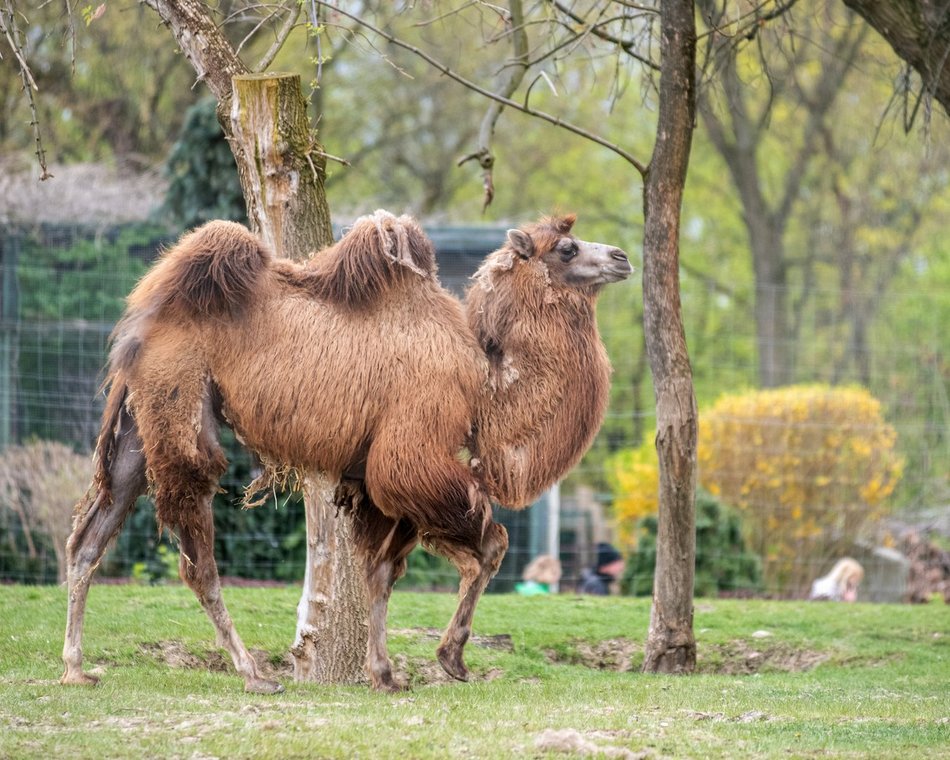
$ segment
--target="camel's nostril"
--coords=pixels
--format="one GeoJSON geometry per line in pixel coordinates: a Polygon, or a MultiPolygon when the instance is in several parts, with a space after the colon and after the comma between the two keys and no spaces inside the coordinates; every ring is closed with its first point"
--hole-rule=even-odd
{"type": "Polygon", "coordinates": [[[628,261],[628,257],[622,250],[618,249],[614,249],[610,251],[610,256],[614,259],[620,261],[628,261]]]}

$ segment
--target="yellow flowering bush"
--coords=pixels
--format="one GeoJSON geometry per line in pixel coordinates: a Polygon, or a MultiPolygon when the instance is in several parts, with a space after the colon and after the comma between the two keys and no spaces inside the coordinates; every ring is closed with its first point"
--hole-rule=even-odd
{"type": "Polygon", "coordinates": [[[651,434],[638,449],[624,449],[616,453],[608,460],[607,469],[608,480],[614,495],[613,512],[616,524],[618,542],[628,551],[634,550],[637,545],[636,525],[639,519],[656,513],[658,508],[658,496],[659,482],[658,461],[654,443],[655,435],[651,434]]]}
{"type": "MultiPolygon", "coordinates": [[[[723,396],[713,407],[700,413],[698,449],[699,482],[711,495],[740,511],[749,547],[762,558],[766,585],[770,588],[804,592],[824,561],[844,555],[865,524],[882,516],[902,473],[903,460],[895,450],[897,432],[882,419],[880,403],[864,389],[809,385],[723,396]]],[[[636,521],[657,512],[658,504],[658,465],[652,434],[639,448],[620,451],[608,461],[608,473],[614,496],[614,511],[620,543],[629,551],[637,547],[636,521]]]]}
{"type": "Polygon", "coordinates": [[[767,585],[800,591],[806,589],[822,561],[844,554],[865,523],[885,513],[888,499],[901,477],[903,461],[895,450],[896,431],[882,419],[880,404],[866,389],[809,385],[759,391],[721,397],[711,409],[700,415],[698,456],[700,482],[712,493],[740,511],[751,546],[762,557],[767,585]]]}

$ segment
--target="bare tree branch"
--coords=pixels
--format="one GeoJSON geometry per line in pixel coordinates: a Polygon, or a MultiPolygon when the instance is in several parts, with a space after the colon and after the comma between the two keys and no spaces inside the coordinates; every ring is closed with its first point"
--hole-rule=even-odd
{"type": "MultiPolygon", "coordinates": [[[[561,13],[576,23],[584,25],[590,33],[599,38],[616,46],[641,63],[654,71],[659,71],[659,65],[651,60],[641,55],[637,49],[636,41],[622,39],[611,34],[603,29],[605,25],[614,19],[589,26],[585,19],[566,6],[563,2],[552,0],[552,5],[561,13]]],[[[659,13],[657,9],[625,4],[628,7],[634,8],[646,14],[655,15],[659,13]]]]}
{"type": "MultiPolygon", "coordinates": [[[[510,10],[505,20],[506,25],[510,25],[511,41],[514,57],[506,72],[503,71],[497,94],[503,98],[510,98],[520,85],[527,70],[528,39],[524,26],[524,19],[521,0],[510,0],[510,10]]],[[[475,152],[464,157],[457,163],[460,166],[470,160],[477,160],[483,171],[483,182],[484,192],[483,213],[488,207],[494,198],[493,167],[495,159],[492,149],[495,127],[505,106],[497,100],[493,100],[489,105],[481,123],[478,139],[478,146],[475,152]]]]}
{"type": "MultiPolygon", "coordinates": [[[[646,175],[647,166],[626,150],[600,136],[561,118],[529,107],[509,98],[502,97],[473,82],[418,48],[371,24],[365,20],[340,8],[332,3],[321,2],[322,5],[350,19],[394,45],[401,48],[422,59],[434,68],[465,87],[483,96],[515,110],[545,121],[610,150],[631,164],[642,175],[646,175]]],[[[157,0],[143,0],[147,2],[154,2],[157,0]]]]}
{"type": "Polygon", "coordinates": [[[285,43],[290,33],[293,29],[299,17],[301,9],[301,4],[295,0],[291,0],[288,10],[287,16],[280,30],[278,31],[274,41],[271,46],[262,57],[253,70],[256,72],[261,72],[268,68],[285,43]]]}
{"type": "Polygon", "coordinates": [[[213,20],[206,5],[198,0],[139,0],[144,4],[156,11],[172,32],[180,48],[197,73],[199,81],[206,83],[221,105],[230,104],[232,96],[232,76],[250,73],[247,67],[238,57],[213,20]]]}
{"type": "Polygon", "coordinates": [[[809,116],[799,154],[792,164],[792,168],[786,177],[781,200],[778,204],[775,212],[778,219],[786,219],[790,216],[791,208],[800,195],[802,183],[809,163],[819,146],[819,136],[826,116],[834,102],[868,32],[867,25],[855,25],[853,34],[847,33],[838,39],[834,50],[830,55],[828,64],[824,66],[817,88],[810,98],[803,92],[803,100],[808,104],[809,116]]]}

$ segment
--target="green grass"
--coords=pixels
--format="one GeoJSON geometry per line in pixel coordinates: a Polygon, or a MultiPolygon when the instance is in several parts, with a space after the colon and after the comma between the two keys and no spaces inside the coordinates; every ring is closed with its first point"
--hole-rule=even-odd
{"type": "MultiPolygon", "coordinates": [[[[817,757],[950,758],[950,612],[945,605],[908,606],[750,601],[697,600],[695,617],[700,673],[689,677],[644,676],[638,672],[649,615],[649,601],[623,598],[486,596],[475,619],[475,637],[510,636],[511,647],[497,648],[497,639],[476,638],[467,649],[468,664],[478,678],[472,684],[448,683],[434,676],[434,640],[428,629],[444,627],[455,605],[450,595],[396,593],[390,608],[390,646],[399,670],[410,678],[412,690],[398,695],[377,694],[362,686],[338,687],[296,683],[285,677],[286,694],[274,696],[246,695],[233,670],[169,666],[149,645],[159,644],[214,662],[213,630],[189,590],[180,587],[96,586],[90,594],[85,641],[87,668],[98,667],[103,681],[94,689],[58,685],[65,610],[65,590],[45,587],[0,587],[0,758],[274,757],[363,758],[648,757],[817,757]]],[[[224,595],[245,643],[279,661],[293,639],[298,588],[227,589],[224,595]]]]}

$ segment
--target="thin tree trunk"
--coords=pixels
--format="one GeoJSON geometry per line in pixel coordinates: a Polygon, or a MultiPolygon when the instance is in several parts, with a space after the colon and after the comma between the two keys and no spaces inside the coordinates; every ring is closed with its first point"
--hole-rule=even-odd
{"type": "MultiPolygon", "coordinates": [[[[332,229],[324,190],[325,162],[311,133],[299,81],[277,76],[272,83],[252,77],[214,21],[203,0],[141,0],[163,19],[197,74],[218,100],[218,118],[234,152],[252,227],[282,255],[299,258],[332,242],[332,229]],[[232,107],[235,89],[247,93],[248,105],[261,112],[245,116],[240,105],[232,107]]],[[[365,652],[366,597],[359,575],[352,564],[353,548],[344,518],[338,519],[329,503],[329,489],[325,488],[306,497],[308,566],[331,554],[342,559],[332,564],[332,572],[309,572],[301,601],[295,645],[295,675],[299,678],[323,678],[337,682],[352,682],[362,678],[362,659],[365,652]],[[324,669],[316,661],[333,656],[335,662],[324,669]],[[340,646],[346,647],[347,656],[341,655],[340,646]]]]}
{"type": "MultiPolygon", "coordinates": [[[[299,76],[295,74],[241,75],[234,77],[231,112],[232,144],[236,153],[255,160],[239,162],[242,187],[247,198],[249,218],[279,255],[300,259],[333,242],[330,215],[323,190],[325,163],[311,133],[299,76]]],[[[307,542],[307,563],[301,600],[298,606],[297,632],[292,649],[295,679],[329,683],[353,683],[363,679],[363,662],[366,649],[366,604],[364,587],[355,561],[348,516],[337,516],[332,500],[333,483],[308,481],[305,491],[307,542]]]]}
{"type": "Polygon", "coordinates": [[[248,218],[267,244],[279,255],[295,259],[305,258],[333,242],[330,214],[324,191],[325,161],[311,132],[299,75],[284,73],[238,75],[233,78],[233,96],[229,116],[232,134],[231,145],[243,158],[238,163],[243,192],[248,201],[248,218]]]}
{"type": "Polygon", "coordinates": [[[696,647],[693,631],[693,596],[695,553],[695,509],[697,410],[681,312],[678,269],[680,213],[695,117],[695,59],[696,37],[693,0],[665,0],[661,5],[661,63],[658,130],[653,156],[646,176],[643,291],[644,295],[644,330],[657,403],[657,430],[656,445],[660,468],[659,518],[653,602],[643,672],[690,673],[695,669],[696,647]]]}

